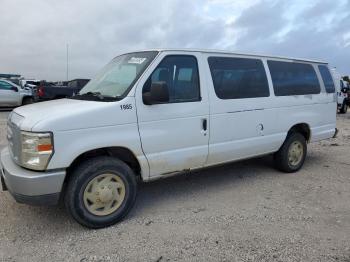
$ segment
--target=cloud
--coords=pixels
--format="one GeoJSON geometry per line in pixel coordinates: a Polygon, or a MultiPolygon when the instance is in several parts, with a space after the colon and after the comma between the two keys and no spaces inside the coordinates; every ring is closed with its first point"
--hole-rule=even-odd
{"type": "MultiPolygon", "coordinates": [[[[350,8],[349,1],[332,1],[328,0],[318,1],[305,5],[303,9],[297,10],[286,0],[280,1],[263,1],[248,9],[233,23],[233,27],[244,29],[243,33],[239,37],[235,44],[229,48],[240,48],[247,52],[253,51],[276,55],[306,58],[312,58],[330,62],[331,66],[337,67],[342,74],[349,74],[350,43],[350,8]]],[[[294,4],[299,6],[299,1],[295,1],[294,4]]]]}
{"type": "Polygon", "coordinates": [[[2,0],[2,10],[5,10],[0,17],[0,72],[9,73],[19,73],[25,76],[51,80],[64,80],[66,76],[66,44],[69,43],[69,78],[83,77],[91,77],[105,64],[116,55],[124,51],[160,47],[184,47],[226,49],[256,53],[261,52],[271,54],[323,59],[329,61],[343,73],[350,73],[347,60],[350,56],[350,4],[349,0],[315,0],[306,2],[301,0],[291,2],[286,0],[254,0],[250,1],[236,0],[210,0],[194,1],[176,0],[162,1],[158,0],[144,1],[84,0],[68,1],[38,0],[34,1],[22,0],[2,0]]]}

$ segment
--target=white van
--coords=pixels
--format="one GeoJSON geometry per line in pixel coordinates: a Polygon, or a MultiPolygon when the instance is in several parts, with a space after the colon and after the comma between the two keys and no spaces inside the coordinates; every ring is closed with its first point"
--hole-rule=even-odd
{"type": "Polygon", "coordinates": [[[82,225],[93,228],[109,226],[119,221],[129,212],[135,201],[137,189],[137,178],[148,181],[181,172],[268,154],[274,154],[277,168],[285,172],[295,172],[303,166],[307,151],[307,143],[333,137],[336,130],[336,99],[333,79],[326,63],[318,61],[230,53],[221,51],[162,49],[123,54],[115,58],[73,98],[40,103],[15,109],[8,119],[8,147],[1,152],[2,176],[3,184],[18,202],[33,204],[55,204],[62,197],[70,213],[82,225]]]}

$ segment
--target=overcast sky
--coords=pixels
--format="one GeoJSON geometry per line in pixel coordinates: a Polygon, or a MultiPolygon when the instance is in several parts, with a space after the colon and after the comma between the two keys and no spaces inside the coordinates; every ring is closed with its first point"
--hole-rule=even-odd
{"type": "Polygon", "coordinates": [[[86,0],[0,0],[1,13],[0,18],[0,73],[19,73],[26,77],[51,80],[66,80],[66,44],[69,43],[69,78],[90,78],[111,59],[121,52],[148,48],[167,47],[208,48],[230,50],[234,51],[319,59],[327,61],[342,74],[350,74],[350,0],[205,0],[201,1],[191,0],[156,0],[152,1],[142,0],[98,0],[94,1],[86,0]]]}

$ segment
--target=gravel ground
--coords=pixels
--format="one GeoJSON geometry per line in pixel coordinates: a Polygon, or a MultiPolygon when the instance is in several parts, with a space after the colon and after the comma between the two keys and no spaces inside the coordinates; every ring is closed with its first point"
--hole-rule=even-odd
{"type": "MultiPolygon", "coordinates": [[[[145,184],[140,184],[138,198],[134,209],[124,221],[110,228],[99,230],[88,230],[75,223],[69,216],[62,205],[58,207],[33,207],[16,203],[7,192],[0,192],[0,261],[200,261],[350,261],[350,114],[339,116],[337,124],[340,131],[338,138],[324,141],[310,145],[307,160],[302,170],[295,174],[285,174],[274,170],[271,157],[267,157],[239,162],[145,184]]],[[[7,112],[0,112],[0,148],[5,145],[5,132],[7,112]]]]}

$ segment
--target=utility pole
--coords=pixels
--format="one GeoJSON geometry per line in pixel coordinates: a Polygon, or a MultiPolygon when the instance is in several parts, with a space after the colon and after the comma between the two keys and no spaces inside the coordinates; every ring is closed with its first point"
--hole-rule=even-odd
{"type": "Polygon", "coordinates": [[[67,42],[66,47],[66,79],[68,82],[69,72],[68,74],[69,70],[69,59],[68,52],[69,46],[67,42]]]}

